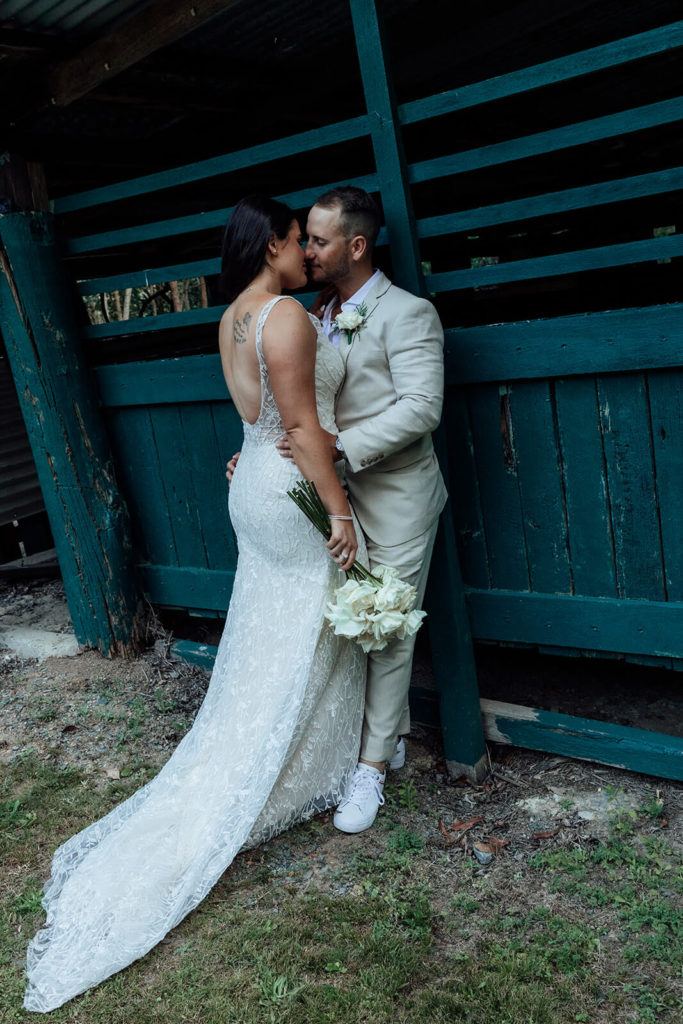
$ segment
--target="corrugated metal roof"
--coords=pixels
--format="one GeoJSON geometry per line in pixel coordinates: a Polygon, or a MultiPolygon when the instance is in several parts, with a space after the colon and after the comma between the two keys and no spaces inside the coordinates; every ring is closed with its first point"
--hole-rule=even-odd
{"type": "Polygon", "coordinates": [[[7,360],[0,356],[0,526],[10,523],[43,510],[44,504],[30,445],[7,360]]]}
{"type": "Polygon", "coordinates": [[[67,32],[85,35],[100,31],[127,16],[146,6],[147,0],[2,0],[0,7],[0,23],[2,27],[42,33],[61,35],[67,32]]]}

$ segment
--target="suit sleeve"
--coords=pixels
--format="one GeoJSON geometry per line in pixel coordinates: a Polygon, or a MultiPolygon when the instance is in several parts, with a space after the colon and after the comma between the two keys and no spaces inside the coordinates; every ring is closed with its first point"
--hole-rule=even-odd
{"type": "Polygon", "coordinates": [[[436,428],[441,418],[444,384],[443,351],[443,330],[434,306],[426,300],[416,299],[386,328],[386,349],[391,377],[396,397],[394,403],[380,413],[339,433],[351,471],[357,472],[404,448],[436,428]]]}

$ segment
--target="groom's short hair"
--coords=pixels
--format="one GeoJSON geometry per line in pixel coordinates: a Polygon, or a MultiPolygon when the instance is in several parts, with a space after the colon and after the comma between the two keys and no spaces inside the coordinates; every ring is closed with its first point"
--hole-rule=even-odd
{"type": "Polygon", "coordinates": [[[380,224],[380,214],[377,205],[370,195],[362,189],[351,185],[332,188],[317,199],[315,205],[327,209],[339,207],[340,211],[340,229],[348,241],[358,235],[362,235],[366,240],[371,254],[379,232],[380,224]]]}

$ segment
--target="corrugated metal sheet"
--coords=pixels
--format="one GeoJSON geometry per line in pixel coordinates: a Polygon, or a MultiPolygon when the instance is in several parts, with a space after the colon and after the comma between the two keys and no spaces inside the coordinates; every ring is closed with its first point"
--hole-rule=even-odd
{"type": "Polygon", "coordinates": [[[0,355],[0,527],[7,524],[44,510],[43,499],[28,438],[7,360],[0,355]]]}
{"type": "Polygon", "coordinates": [[[70,32],[79,35],[87,35],[104,29],[121,20],[123,15],[129,16],[137,10],[146,6],[146,0],[56,0],[3,0],[0,4],[0,26],[28,31],[60,35],[70,32]]]}

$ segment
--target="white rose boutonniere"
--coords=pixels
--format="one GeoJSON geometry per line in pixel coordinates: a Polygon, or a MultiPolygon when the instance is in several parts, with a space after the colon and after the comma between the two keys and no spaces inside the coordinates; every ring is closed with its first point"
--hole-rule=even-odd
{"type": "Polygon", "coordinates": [[[354,310],[343,311],[335,317],[334,322],[337,330],[346,332],[347,336],[347,343],[350,345],[354,337],[360,330],[364,324],[368,314],[366,304],[362,303],[354,310]]]}

